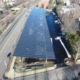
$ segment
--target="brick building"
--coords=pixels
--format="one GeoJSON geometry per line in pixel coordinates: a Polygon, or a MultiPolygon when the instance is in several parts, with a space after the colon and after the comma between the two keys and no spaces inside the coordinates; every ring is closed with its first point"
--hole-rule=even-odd
{"type": "MultiPolygon", "coordinates": [[[[44,4],[44,9],[47,8],[50,0],[41,0],[41,1],[38,5],[38,7],[41,7],[42,4],[44,4]]],[[[52,1],[54,2],[55,0],[52,1]]]]}

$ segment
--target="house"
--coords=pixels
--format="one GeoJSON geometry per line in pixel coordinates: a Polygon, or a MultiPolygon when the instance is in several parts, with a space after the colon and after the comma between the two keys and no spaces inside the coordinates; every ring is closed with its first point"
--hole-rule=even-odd
{"type": "Polygon", "coordinates": [[[71,6],[67,7],[69,6],[63,6],[61,12],[60,10],[61,15],[63,13],[70,12],[74,12],[76,9],[73,7],[69,7],[71,6]]]}
{"type": "Polygon", "coordinates": [[[8,2],[8,3],[16,1],[14,0],[3,0],[3,2],[8,2]]]}

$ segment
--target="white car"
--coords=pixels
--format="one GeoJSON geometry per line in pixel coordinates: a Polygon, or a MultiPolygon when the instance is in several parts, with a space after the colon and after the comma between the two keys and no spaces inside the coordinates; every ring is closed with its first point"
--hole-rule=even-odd
{"type": "Polygon", "coordinates": [[[55,15],[54,11],[53,13],[52,11],[53,15],[55,15]]]}
{"type": "Polygon", "coordinates": [[[57,20],[53,21],[57,24],[59,24],[59,21],[57,20]]]}

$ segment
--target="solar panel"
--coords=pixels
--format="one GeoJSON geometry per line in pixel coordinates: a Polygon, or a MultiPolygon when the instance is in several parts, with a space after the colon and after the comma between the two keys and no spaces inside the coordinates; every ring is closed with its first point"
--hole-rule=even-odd
{"type": "Polygon", "coordinates": [[[50,38],[50,36],[46,20],[45,14],[45,10],[37,9],[34,8],[30,14],[24,28],[21,36],[18,43],[14,53],[13,56],[22,57],[34,58],[38,58],[47,59],[45,58],[50,59],[55,59],[55,55],[53,49],[50,38]]]}

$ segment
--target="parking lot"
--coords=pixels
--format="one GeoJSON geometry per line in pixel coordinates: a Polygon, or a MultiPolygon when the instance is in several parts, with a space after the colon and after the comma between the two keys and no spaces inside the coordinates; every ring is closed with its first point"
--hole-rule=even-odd
{"type": "Polygon", "coordinates": [[[55,40],[55,38],[59,36],[58,33],[59,29],[58,31],[56,27],[59,27],[59,25],[57,25],[54,23],[55,17],[55,15],[53,16],[52,12],[46,12],[46,17],[49,29],[51,37],[52,37],[53,41],[53,49],[55,53],[56,58],[56,62],[59,63],[63,63],[65,58],[67,57],[66,53],[64,49],[59,40],[55,40]]]}

